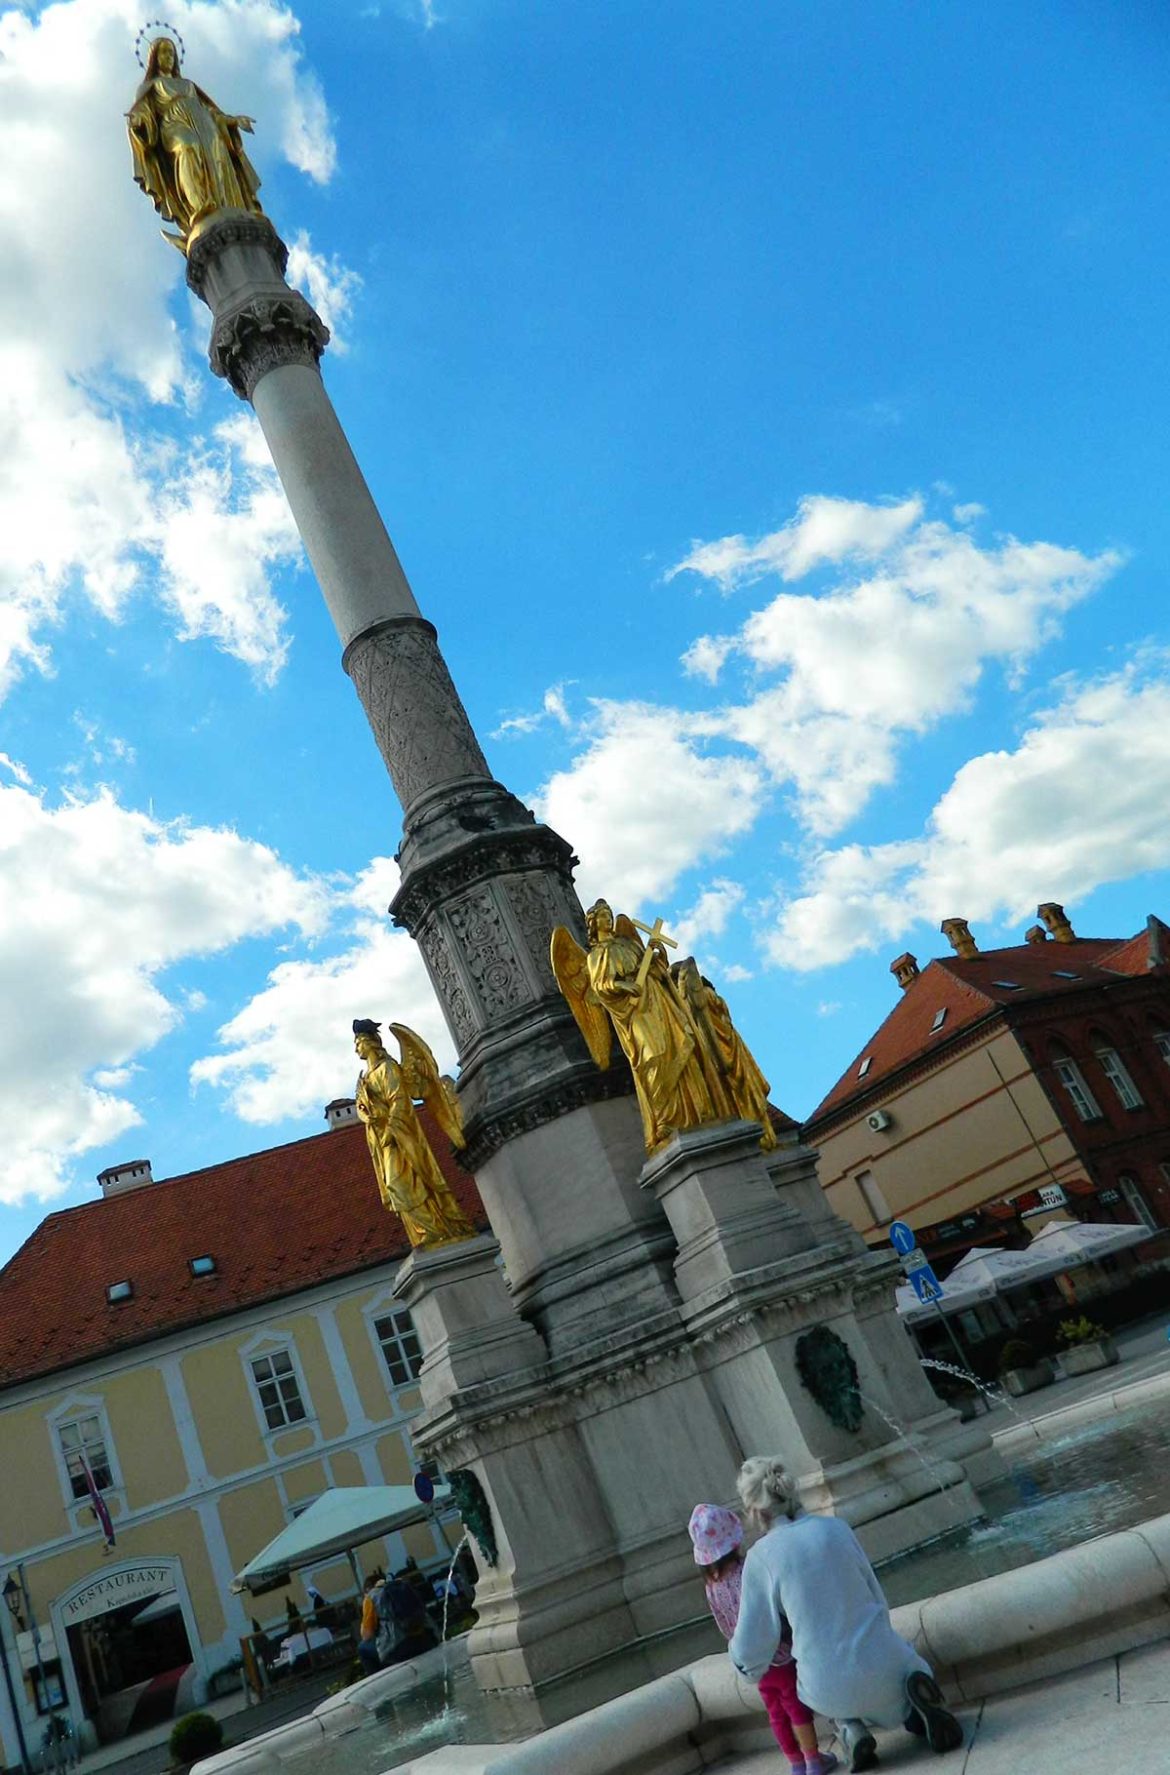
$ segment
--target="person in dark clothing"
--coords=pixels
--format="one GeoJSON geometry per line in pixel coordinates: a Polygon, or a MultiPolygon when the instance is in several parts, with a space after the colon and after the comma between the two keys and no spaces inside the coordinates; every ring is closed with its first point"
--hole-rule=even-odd
{"type": "Polygon", "coordinates": [[[397,1575],[384,1583],[377,1605],[380,1620],[379,1649],[383,1666],[403,1662],[433,1648],[439,1643],[427,1617],[425,1598],[402,1576],[397,1575]]]}

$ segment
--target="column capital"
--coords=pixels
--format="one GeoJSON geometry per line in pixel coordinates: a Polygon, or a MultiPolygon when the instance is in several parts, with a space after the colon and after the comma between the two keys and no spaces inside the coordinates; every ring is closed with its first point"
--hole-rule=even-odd
{"type": "Polygon", "coordinates": [[[331,334],[304,296],[284,282],[288,251],[267,217],[225,210],[209,220],[189,242],[187,257],[187,282],[192,291],[212,309],[214,320],[208,356],[213,373],[226,379],[240,398],[249,402],[258,383],[269,370],[292,364],[316,369],[331,334]]]}

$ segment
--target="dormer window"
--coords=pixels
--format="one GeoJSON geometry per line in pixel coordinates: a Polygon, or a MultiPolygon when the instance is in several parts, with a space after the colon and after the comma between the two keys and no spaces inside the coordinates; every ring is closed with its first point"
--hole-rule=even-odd
{"type": "Polygon", "coordinates": [[[132,1281],[126,1279],[107,1285],[106,1294],[107,1302],[112,1305],[126,1302],[132,1299],[134,1291],[132,1281]]]}
{"type": "Polygon", "coordinates": [[[209,1254],[205,1254],[189,1259],[189,1269],[192,1277],[201,1277],[215,1274],[217,1270],[216,1258],[209,1254]]]}

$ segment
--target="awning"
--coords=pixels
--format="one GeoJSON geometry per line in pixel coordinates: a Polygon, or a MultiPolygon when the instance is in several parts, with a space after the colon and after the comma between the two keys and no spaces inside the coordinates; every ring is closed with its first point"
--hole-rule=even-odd
{"type": "Polygon", "coordinates": [[[383,1486],[332,1488],[322,1494],[241,1570],[232,1589],[261,1589],[279,1574],[348,1554],[356,1546],[429,1518],[434,1508],[446,1505],[450,1498],[450,1487],[437,1484],[433,1505],[421,1503],[412,1486],[383,1486]]]}

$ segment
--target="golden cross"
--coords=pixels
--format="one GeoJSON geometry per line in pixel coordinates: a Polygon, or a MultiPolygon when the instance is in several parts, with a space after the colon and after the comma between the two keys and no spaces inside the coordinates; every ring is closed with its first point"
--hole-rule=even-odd
{"type": "Polygon", "coordinates": [[[638,930],[646,933],[649,940],[645,948],[636,978],[636,984],[640,990],[644,985],[654,952],[652,945],[656,940],[669,948],[677,948],[677,941],[665,935],[663,928],[663,919],[657,916],[652,927],[636,919],[631,921],[638,930]]]}

